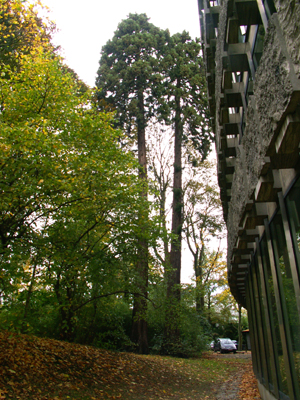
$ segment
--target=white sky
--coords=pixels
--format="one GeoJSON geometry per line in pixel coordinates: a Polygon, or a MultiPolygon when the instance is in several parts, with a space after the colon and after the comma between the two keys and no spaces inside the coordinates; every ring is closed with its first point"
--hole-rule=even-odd
{"type": "Polygon", "coordinates": [[[131,13],[146,13],[149,18],[151,23],[163,29],[169,29],[171,34],[175,34],[184,30],[188,31],[193,39],[200,36],[200,32],[197,0],[185,0],[184,2],[171,0],[111,0],[43,0],[43,4],[51,8],[50,19],[54,21],[60,31],[55,38],[55,43],[61,45],[66,62],[78,75],[84,82],[91,86],[94,86],[102,46],[110,39],[112,38],[118,24],[131,13]]]}
{"type": "MultiPolygon", "coordinates": [[[[112,37],[119,23],[131,13],[146,13],[152,23],[162,29],[168,29],[173,34],[187,30],[193,39],[200,36],[200,31],[197,0],[186,0],[182,2],[171,0],[117,0],[113,1],[105,0],[43,0],[43,4],[50,8],[50,19],[56,23],[59,32],[55,37],[54,42],[62,47],[62,55],[65,59],[67,65],[72,68],[85,83],[92,87],[94,86],[102,46],[112,37]]],[[[193,274],[192,257],[183,242],[182,276],[181,283],[190,283],[190,278],[193,274]]]]}

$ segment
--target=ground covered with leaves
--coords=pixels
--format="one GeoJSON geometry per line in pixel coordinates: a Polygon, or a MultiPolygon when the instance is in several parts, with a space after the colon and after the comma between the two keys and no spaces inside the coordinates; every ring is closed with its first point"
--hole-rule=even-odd
{"type": "Polygon", "coordinates": [[[239,386],[240,381],[244,380],[236,399],[248,400],[255,398],[259,399],[257,389],[251,368],[251,358],[234,358],[208,353],[197,359],[178,359],[169,357],[153,356],[143,356],[127,353],[112,352],[82,345],[74,344],[24,335],[19,335],[3,331],[0,335],[0,399],[41,400],[54,400],[77,399],[85,400],[106,399],[128,399],[132,400],[145,399],[172,399],[179,400],[207,399],[212,400],[218,398],[218,392],[226,382],[230,392],[230,382],[238,371],[244,371],[239,377],[239,381],[232,381],[234,387],[239,386]]]}

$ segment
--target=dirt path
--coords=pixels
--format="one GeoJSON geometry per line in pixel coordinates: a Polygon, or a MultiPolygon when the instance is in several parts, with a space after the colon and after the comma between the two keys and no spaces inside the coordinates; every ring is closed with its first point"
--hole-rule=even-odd
{"type": "Polygon", "coordinates": [[[256,400],[261,399],[258,389],[257,382],[252,369],[251,352],[238,352],[235,354],[229,354],[213,353],[212,357],[221,360],[227,359],[230,360],[240,359],[249,360],[249,364],[247,364],[241,369],[233,375],[219,387],[216,396],[216,400],[256,400]]]}

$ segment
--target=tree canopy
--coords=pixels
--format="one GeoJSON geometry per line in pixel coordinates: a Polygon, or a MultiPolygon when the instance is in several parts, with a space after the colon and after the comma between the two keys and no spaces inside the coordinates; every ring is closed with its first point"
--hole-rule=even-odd
{"type": "Polygon", "coordinates": [[[159,62],[163,54],[163,49],[166,43],[165,38],[167,33],[153,25],[145,14],[129,14],[128,18],[123,20],[118,26],[113,38],[103,46],[96,81],[96,85],[99,89],[98,95],[99,107],[109,105],[112,109],[116,110],[116,117],[118,124],[129,134],[134,134],[135,130],[145,129],[149,121],[153,116],[157,115],[157,111],[160,107],[159,103],[160,93],[159,91],[161,78],[159,62]]]}
{"type": "MultiPolygon", "coordinates": [[[[187,237],[190,241],[190,247],[202,245],[204,228],[212,235],[220,224],[209,215],[211,208],[198,208],[199,203],[218,204],[213,187],[206,196],[200,189],[209,187],[196,182],[194,174],[185,186],[186,165],[200,165],[207,154],[210,135],[207,125],[205,86],[199,42],[192,40],[186,32],[172,36],[151,24],[145,14],[132,14],[120,23],[112,39],[103,47],[95,91],[84,85],[74,71],[69,68],[51,43],[51,35],[56,26],[39,16],[40,2],[16,0],[0,1],[0,149],[0,324],[4,328],[117,349],[143,352],[162,351],[168,322],[173,314],[178,337],[167,350],[168,354],[193,355],[204,349],[211,326],[203,313],[199,313],[195,306],[195,291],[190,286],[182,287],[180,280],[181,239],[187,237]],[[152,123],[164,127],[159,141],[154,134],[148,142],[152,123]],[[167,151],[168,161],[159,150],[167,142],[174,146],[174,157],[167,151]],[[147,148],[152,140],[157,157],[148,164],[147,148]],[[173,227],[165,211],[172,203],[173,227]],[[178,300],[171,314],[170,292],[178,300]],[[163,243],[164,253],[157,251],[157,243],[163,243]],[[173,201],[166,197],[173,192],[173,201]]],[[[215,253],[205,252],[205,257],[196,263],[203,268],[202,282],[208,302],[218,279],[210,279],[211,287],[204,286],[205,274],[210,275],[215,253]]],[[[211,322],[221,310],[225,317],[232,306],[230,298],[222,287],[222,293],[212,301],[211,322]]],[[[218,262],[220,280],[225,284],[225,276],[218,262]]]]}
{"type": "Polygon", "coordinates": [[[13,65],[2,65],[0,86],[1,100],[1,144],[0,213],[1,295],[5,304],[13,294],[23,292],[33,278],[36,286],[47,288],[51,299],[51,291],[59,305],[61,333],[70,338],[73,328],[74,314],[82,305],[105,292],[124,289],[124,279],[117,279],[121,267],[128,266],[136,254],[138,230],[137,221],[139,206],[143,207],[143,201],[137,201],[142,190],[136,178],[137,163],[132,154],[123,150],[118,144],[119,132],[112,128],[112,116],[108,113],[100,113],[92,108],[93,93],[89,91],[82,93],[82,87],[74,75],[69,73],[59,58],[43,46],[21,56],[16,69],[13,65]]]}
{"type": "Polygon", "coordinates": [[[1,64],[8,64],[12,66],[17,66],[23,55],[32,54],[42,48],[50,50],[54,50],[51,41],[52,34],[55,29],[55,24],[49,21],[44,21],[37,12],[43,8],[39,1],[30,3],[19,0],[0,0],[0,13],[1,17],[0,30],[0,56],[1,64]]]}

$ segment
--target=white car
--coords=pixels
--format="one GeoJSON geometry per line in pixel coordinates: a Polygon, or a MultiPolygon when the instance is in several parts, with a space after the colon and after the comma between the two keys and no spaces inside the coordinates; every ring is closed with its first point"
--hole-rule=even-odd
{"type": "Polygon", "coordinates": [[[238,342],[236,340],[232,340],[232,341],[235,345],[237,350],[238,350],[238,342]]]}
{"type": "Polygon", "coordinates": [[[216,351],[220,351],[221,353],[230,352],[236,353],[236,347],[234,343],[228,338],[219,338],[215,344],[214,350],[216,351]]]}

